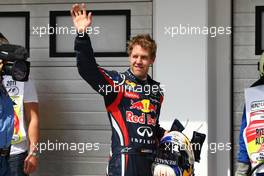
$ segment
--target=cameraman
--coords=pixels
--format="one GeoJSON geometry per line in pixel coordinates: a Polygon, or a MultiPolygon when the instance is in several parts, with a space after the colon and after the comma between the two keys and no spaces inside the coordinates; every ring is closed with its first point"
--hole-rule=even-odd
{"type": "MultiPolygon", "coordinates": [[[[37,145],[39,138],[39,126],[38,99],[35,87],[31,80],[25,81],[27,82],[16,81],[11,78],[13,77],[9,75],[5,75],[3,80],[3,84],[7,91],[9,95],[16,104],[14,106],[14,131],[12,140],[12,144],[9,161],[10,168],[12,176],[26,176],[32,173],[36,170],[38,164],[37,151],[37,145]],[[27,121],[28,123],[28,129],[24,128],[27,121]],[[17,89],[19,91],[13,91],[17,89]]],[[[8,44],[8,40],[7,42],[4,44],[8,44]]],[[[4,38],[3,34],[2,38],[4,38]]],[[[1,35],[0,39],[1,40],[1,35]]]]}
{"type": "MultiPolygon", "coordinates": [[[[2,75],[3,61],[0,57],[0,176],[11,176],[10,168],[9,167],[8,160],[10,152],[11,142],[14,129],[14,116],[13,103],[4,87],[2,83],[3,78],[2,75]]],[[[1,43],[6,43],[7,41],[6,39],[2,38],[0,38],[1,43]]],[[[0,37],[3,35],[0,32],[0,37]]]]}

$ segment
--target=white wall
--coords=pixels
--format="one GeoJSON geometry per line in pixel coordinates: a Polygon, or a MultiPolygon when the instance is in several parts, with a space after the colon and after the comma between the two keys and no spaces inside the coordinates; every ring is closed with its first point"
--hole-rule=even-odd
{"type": "Polygon", "coordinates": [[[191,130],[197,129],[202,122],[203,126],[199,131],[207,134],[207,140],[202,151],[201,162],[195,165],[195,174],[204,176],[211,175],[218,176],[229,175],[230,169],[230,151],[225,147],[224,151],[218,150],[214,154],[212,148],[208,150],[208,145],[213,143],[229,145],[230,141],[230,124],[231,120],[230,113],[230,109],[231,105],[230,100],[231,93],[230,83],[231,75],[230,68],[231,56],[230,52],[231,46],[231,35],[224,35],[215,38],[211,38],[205,35],[178,35],[173,38],[166,34],[164,27],[184,25],[203,27],[201,26],[217,26],[229,27],[231,24],[231,4],[230,0],[202,0],[198,1],[194,0],[168,0],[165,2],[158,0],[154,0],[154,36],[158,44],[158,51],[157,58],[154,69],[154,77],[165,85],[166,89],[164,103],[161,115],[161,123],[169,127],[175,116],[183,121],[190,120],[188,127],[189,130],[187,135],[192,136],[191,130]]]}
{"type": "MultiPolygon", "coordinates": [[[[165,34],[165,27],[172,26],[180,26],[178,24],[194,26],[207,26],[207,0],[202,0],[198,1],[194,0],[168,0],[165,2],[157,0],[154,3],[154,36],[158,44],[158,49],[157,58],[154,69],[154,78],[158,80],[165,85],[166,92],[161,114],[161,124],[170,125],[174,118],[177,117],[184,123],[188,118],[190,121],[187,127],[190,131],[199,127],[203,122],[203,126],[200,131],[201,132],[207,133],[207,117],[208,119],[207,109],[207,36],[201,35],[178,35],[173,38],[165,34]]],[[[196,175],[207,176],[207,151],[203,149],[201,163],[195,165],[196,175]]],[[[192,132],[188,132],[188,135],[192,136],[192,132]]]]}
{"type": "MultiPolygon", "coordinates": [[[[222,36],[208,39],[208,113],[209,135],[208,137],[209,143],[218,142],[216,143],[221,144],[230,145],[231,139],[231,73],[231,35],[222,35],[222,36]]],[[[208,3],[208,26],[216,26],[231,27],[231,0],[209,0],[208,3]]],[[[208,169],[209,175],[216,175],[220,176],[225,175],[232,175],[230,169],[230,163],[234,161],[231,159],[231,150],[227,150],[221,151],[220,150],[214,154],[209,154],[208,163],[208,169]]]]}

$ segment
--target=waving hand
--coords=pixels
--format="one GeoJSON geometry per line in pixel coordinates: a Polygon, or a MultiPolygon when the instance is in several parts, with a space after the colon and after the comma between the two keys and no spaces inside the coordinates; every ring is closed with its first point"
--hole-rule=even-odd
{"type": "Polygon", "coordinates": [[[71,14],[73,21],[74,25],[79,33],[82,33],[86,31],[87,27],[91,26],[92,22],[92,14],[90,11],[87,16],[86,9],[86,7],[84,3],[81,6],[81,8],[79,4],[75,4],[73,5],[71,10],[71,14]]]}

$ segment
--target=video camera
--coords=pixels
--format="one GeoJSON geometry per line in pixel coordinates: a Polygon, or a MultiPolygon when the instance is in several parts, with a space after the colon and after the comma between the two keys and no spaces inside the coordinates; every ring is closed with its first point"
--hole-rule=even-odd
{"type": "Polygon", "coordinates": [[[28,57],[28,53],[26,49],[23,47],[18,45],[6,44],[0,44],[0,60],[1,58],[4,62],[3,63],[2,73],[1,71],[0,75],[11,75],[13,80],[18,81],[23,81],[23,82],[28,80],[28,78],[30,70],[30,62],[26,61],[28,57]]]}

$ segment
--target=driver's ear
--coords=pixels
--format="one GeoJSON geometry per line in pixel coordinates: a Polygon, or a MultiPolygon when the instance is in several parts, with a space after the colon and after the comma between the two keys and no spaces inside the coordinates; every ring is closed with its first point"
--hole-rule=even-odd
{"type": "Polygon", "coordinates": [[[152,65],[155,61],[155,58],[151,58],[151,63],[152,65]]]}

